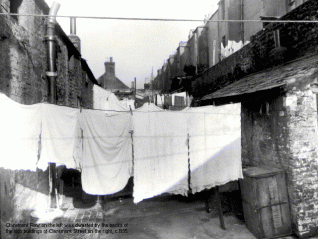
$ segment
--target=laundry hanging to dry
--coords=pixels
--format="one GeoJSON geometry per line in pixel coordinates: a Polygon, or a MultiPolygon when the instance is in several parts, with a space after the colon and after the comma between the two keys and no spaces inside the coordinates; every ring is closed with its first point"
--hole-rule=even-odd
{"type": "Polygon", "coordinates": [[[188,176],[188,157],[187,134],[187,121],[184,113],[178,112],[164,111],[148,112],[136,111],[133,113],[134,135],[134,190],[133,192],[134,202],[137,203],[145,199],[159,195],[166,192],[172,193],[183,194],[188,191],[188,185],[181,184],[188,176]]]}
{"type": "Polygon", "coordinates": [[[0,94],[0,108],[2,115],[0,118],[0,154],[1,162],[0,167],[13,170],[27,170],[36,171],[36,166],[38,159],[39,144],[41,129],[41,104],[27,105],[23,105],[15,102],[3,94],[0,94]]]}
{"type": "Polygon", "coordinates": [[[134,125],[135,159],[134,198],[135,203],[164,193],[179,194],[186,196],[190,190],[194,193],[217,186],[225,184],[243,177],[241,159],[241,126],[240,122],[241,118],[240,114],[241,108],[240,104],[232,104],[223,106],[211,106],[192,108],[188,108],[182,111],[161,111],[150,105],[139,112],[134,113],[133,117],[134,125]]]}
{"type": "Polygon", "coordinates": [[[0,156],[7,160],[2,160],[0,167],[35,171],[37,167],[45,170],[49,162],[64,165],[69,168],[77,168],[81,165],[82,175],[82,187],[87,194],[103,195],[116,193],[124,188],[132,174],[132,140],[131,133],[134,125],[133,141],[134,145],[134,203],[165,193],[187,195],[190,188],[193,193],[242,178],[241,151],[240,104],[191,108],[176,112],[162,110],[151,104],[146,105],[133,113],[127,112],[120,113],[94,110],[83,110],[80,114],[78,109],[47,104],[21,105],[0,94],[0,108],[6,117],[1,117],[1,145],[0,156]]]}
{"type": "Polygon", "coordinates": [[[131,117],[130,113],[120,113],[113,115],[107,115],[104,111],[83,110],[79,119],[80,126],[83,132],[83,153],[81,165],[82,167],[82,188],[86,193],[96,195],[104,195],[113,194],[123,189],[126,185],[131,175],[132,159],[132,146],[130,132],[132,129],[131,117]]]}
{"type": "Polygon", "coordinates": [[[76,134],[79,127],[78,122],[78,118],[80,111],[79,109],[62,106],[59,106],[51,104],[42,104],[41,117],[42,126],[41,137],[41,144],[40,159],[37,166],[44,171],[48,167],[48,163],[56,163],[56,166],[64,165],[68,168],[72,168],[74,169],[78,167],[74,158],[74,151],[78,140],[78,136],[76,134]]]}
{"type": "Polygon", "coordinates": [[[190,186],[192,193],[196,193],[217,186],[223,185],[229,182],[243,178],[241,158],[241,104],[230,104],[222,106],[210,106],[191,108],[185,110],[188,114],[189,149],[190,167],[191,171],[190,176],[190,186]]]}

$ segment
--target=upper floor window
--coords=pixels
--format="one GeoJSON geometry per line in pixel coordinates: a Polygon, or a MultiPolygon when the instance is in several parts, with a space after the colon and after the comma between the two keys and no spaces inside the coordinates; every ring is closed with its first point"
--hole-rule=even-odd
{"type": "MultiPolygon", "coordinates": [[[[17,14],[20,6],[23,0],[10,0],[10,13],[12,13],[17,14]]],[[[12,18],[16,20],[18,20],[18,16],[16,15],[11,15],[12,18]]]]}

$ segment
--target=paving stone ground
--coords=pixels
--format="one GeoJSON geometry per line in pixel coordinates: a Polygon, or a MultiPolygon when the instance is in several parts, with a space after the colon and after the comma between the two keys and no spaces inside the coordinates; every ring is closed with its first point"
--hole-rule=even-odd
{"type": "MultiPolygon", "coordinates": [[[[41,223],[41,220],[32,220],[35,224],[28,228],[29,233],[23,233],[12,235],[5,234],[3,239],[60,239],[64,238],[69,239],[107,239],[136,238],[141,239],[145,238],[150,239],[163,239],[167,238],[184,239],[256,239],[247,229],[243,220],[232,212],[224,212],[224,218],[226,230],[221,228],[216,208],[212,204],[210,214],[206,210],[205,205],[203,200],[190,200],[186,198],[171,196],[163,196],[144,201],[136,205],[131,197],[121,198],[109,198],[104,200],[100,205],[93,201],[83,201],[80,194],[69,194],[64,199],[60,209],[64,212],[62,216],[49,222],[42,222],[48,227],[39,227],[33,226],[41,223]],[[36,233],[41,230],[43,233],[36,233]]],[[[279,238],[282,239],[294,239],[293,236],[279,238]]]]}

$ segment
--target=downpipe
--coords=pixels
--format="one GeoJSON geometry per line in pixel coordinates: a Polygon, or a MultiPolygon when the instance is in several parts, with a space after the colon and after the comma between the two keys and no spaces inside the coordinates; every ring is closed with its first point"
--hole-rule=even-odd
{"type": "MultiPolygon", "coordinates": [[[[51,104],[56,104],[57,100],[56,88],[57,68],[57,59],[56,44],[55,28],[57,23],[56,20],[56,16],[60,6],[60,4],[54,2],[49,12],[49,16],[47,20],[47,35],[44,37],[47,42],[47,68],[46,75],[48,78],[48,85],[49,99],[48,99],[51,104]]],[[[49,174],[50,196],[50,208],[59,208],[59,205],[57,189],[56,167],[56,163],[49,163],[49,174]]]]}
{"type": "Polygon", "coordinates": [[[56,16],[58,11],[60,7],[60,3],[53,2],[53,4],[49,12],[49,16],[47,20],[47,36],[46,34],[45,39],[47,42],[47,67],[46,76],[48,77],[49,87],[49,102],[53,104],[56,104],[56,86],[57,70],[56,61],[57,59],[56,44],[55,27],[57,23],[56,20],[56,16]]]}

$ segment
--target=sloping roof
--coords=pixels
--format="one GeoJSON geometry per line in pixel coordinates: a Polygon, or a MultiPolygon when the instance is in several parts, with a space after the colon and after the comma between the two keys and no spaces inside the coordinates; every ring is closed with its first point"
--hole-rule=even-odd
{"type": "Polygon", "coordinates": [[[104,82],[104,86],[102,86],[106,89],[115,90],[126,90],[131,89],[120,80],[116,77],[110,76],[108,74],[104,73],[103,75],[99,77],[97,81],[98,81],[101,85],[103,81],[104,82]]]}
{"type": "MultiPolygon", "coordinates": [[[[81,58],[81,54],[71,41],[62,28],[59,24],[58,22],[55,26],[55,27],[57,34],[63,42],[64,42],[68,49],[68,53],[69,55],[73,55],[81,60],[81,61],[83,68],[86,72],[89,78],[92,82],[94,84],[98,84],[98,83],[95,78],[85,59],[81,58]]],[[[47,15],[49,14],[50,8],[47,3],[43,0],[35,0],[35,3],[42,9],[44,14],[47,15]]]]}
{"type": "Polygon", "coordinates": [[[87,63],[85,59],[81,58],[82,67],[85,71],[87,74],[89,78],[93,83],[94,84],[98,85],[98,83],[93,74],[87,63]]]}
{"type": "Polygon", "coordinates": [[[236,96],[267,90],[290,84],[300,83],[299,81],[305,77],[313,75],[317,71],[318,67],[318,55],[313,55],[305,57],[281,65],[270,68],[264,71],[247,76],[219,90],[212,93],[201,98],[201,100],[205,100],[236,96]]]}

